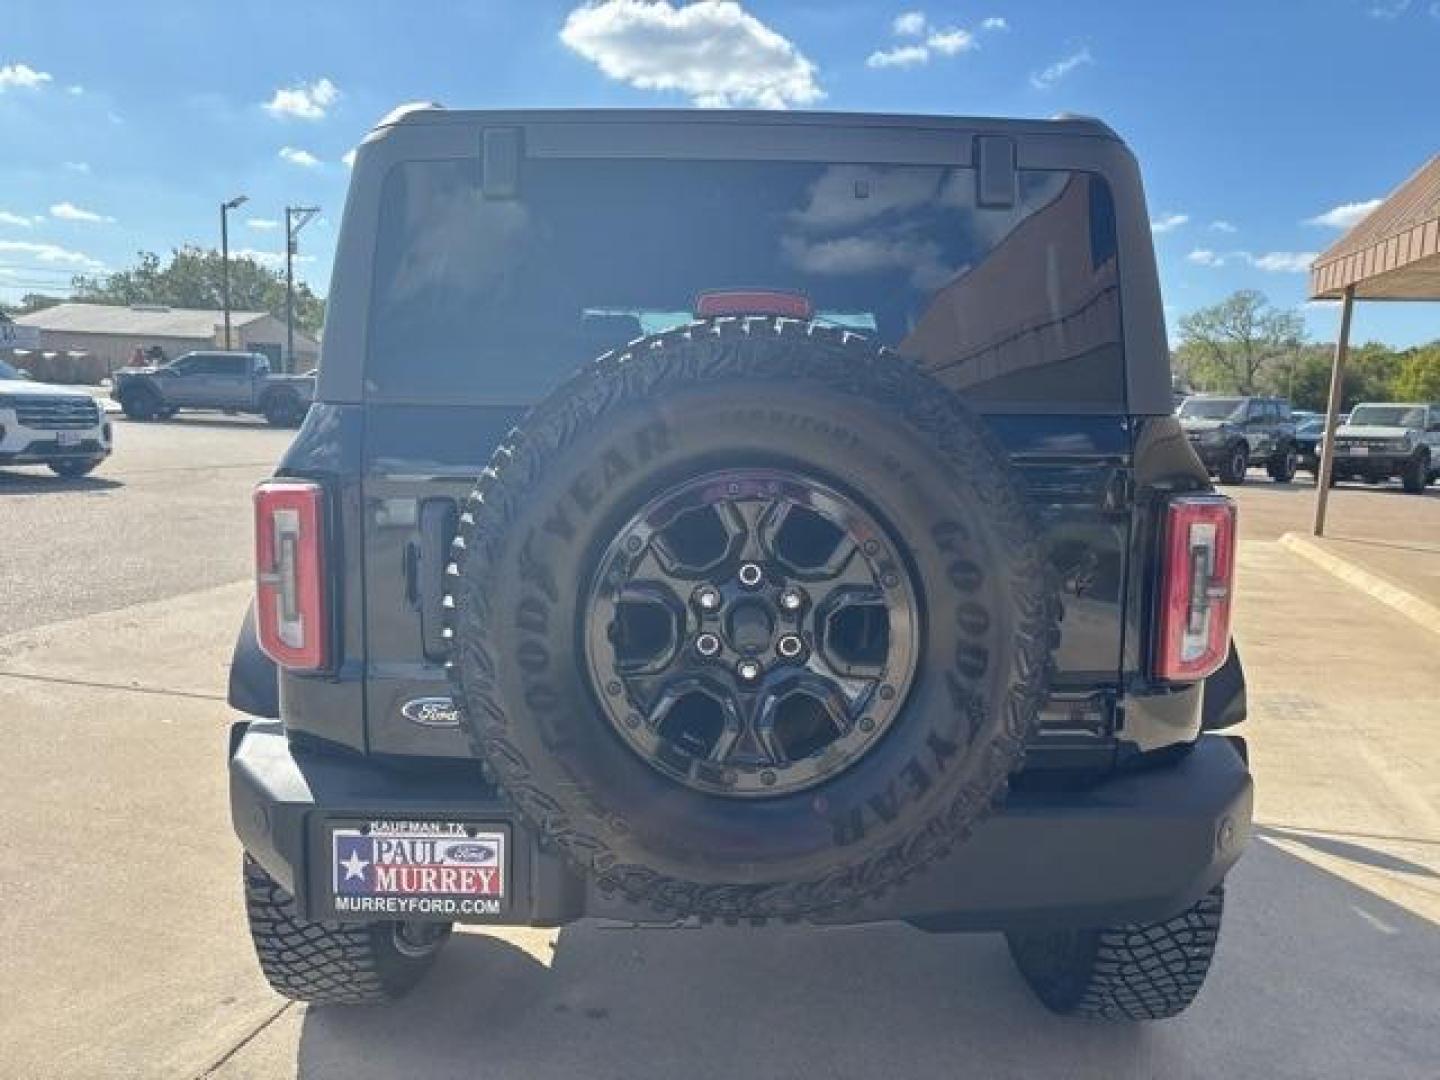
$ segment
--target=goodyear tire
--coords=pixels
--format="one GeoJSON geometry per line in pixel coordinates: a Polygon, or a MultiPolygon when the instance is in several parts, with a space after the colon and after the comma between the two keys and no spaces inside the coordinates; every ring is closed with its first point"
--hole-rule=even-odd
{"type": "Polygon", "coordinates": [[[791,320],[754,318],[707,321],[637,341],[588,367],[538,405],[495,455],[463,512],[450,578],[454,692],[474,748],[521,818],[608,890],[665,914],[749,918],[796,916],[847,905],[905,879],[959,843],[1005,789],[1047,693],[1058,606],[1027,504],[1005,455],[963,403],[907,362],[852,333],[791,320]],[[654,674],[596,675],[647,633],[687,694],[716,701],[687,707],[683,731],[665,729],[679,709],[668,689],[631,693],[654,674]],[[865,686],[852,713],[847,704],[805,681],[838,665],[865,686]],[[620,616],[625,588],[635,588],[662,612],[637,633],[620,616]],[[652,559],[692,562],[660,584],[627,582],[652,559]],[[762,671],[747,690],[743,665],[751,658],[762,671]],[[693,582],[694,595],[665,597],[679,582],[693,582]],[[671,492],[691,510],[658,509],[671,492]],[[673,703],[655,729],[656,698],[673,703]],[[832,528],[814,507],[835,507],[832,528]],[[717,555],[695,539],[709,534],[717,555]]]}

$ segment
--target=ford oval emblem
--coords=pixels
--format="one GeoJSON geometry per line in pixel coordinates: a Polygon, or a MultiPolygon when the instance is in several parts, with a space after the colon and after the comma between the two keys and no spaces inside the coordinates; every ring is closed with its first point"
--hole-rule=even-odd
{"type": "Polygon", "coordinates": [[[401,713],[407,720],[422,726],[444,728],[457,727],[459,723],[458,710],[450,697],[424,697],[405,702],[401,707],[401,713]]]}

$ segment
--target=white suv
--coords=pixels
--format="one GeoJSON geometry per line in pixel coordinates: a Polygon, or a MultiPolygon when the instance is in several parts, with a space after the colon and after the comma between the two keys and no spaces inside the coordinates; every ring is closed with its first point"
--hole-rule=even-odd
{"type": "Polygon", "coordinates": [[[0,466],[40,464],[47,465],[60,476],[70,478],[82,476],[93,470],[112,452],[112,429],[98,401],[86,391],[72,387],[37,383],[0,360],[0,466]]]}

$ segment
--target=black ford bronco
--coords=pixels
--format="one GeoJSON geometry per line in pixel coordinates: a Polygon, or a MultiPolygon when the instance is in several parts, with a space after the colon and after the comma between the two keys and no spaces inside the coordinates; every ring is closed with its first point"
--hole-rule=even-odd
{"type": "Polygon", "coordinates": [[[257,595],[232,663],[231,797],[252,934],[264,973],[278,992],[307,1002],[372,1003],[406,991],[426,971],[456,922],[554,927],[577,921],[853,924],[901,919],[927,931],[1003,931],[1022,975],[1057,1012],[1145,1020],[1178,1014],[1197,994],[1217,944],[1224,879],[1251,831],[1251,784],[1242,740],[1222,733],[1245,718],[1244,679],[1228,637],[1235,520],[1173,415],[1165,329],[1139,173],[1125,146],[1100,122],[724,112],[455,112],[429,107],[392,114],[359,148],[340,236],[316,401],[276,474],[256,491],[257,595]]]}

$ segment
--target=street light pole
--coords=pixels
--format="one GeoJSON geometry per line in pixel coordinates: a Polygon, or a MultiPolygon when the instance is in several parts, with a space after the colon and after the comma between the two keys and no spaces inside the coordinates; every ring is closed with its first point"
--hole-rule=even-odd
{"type": "Polygon", "coordinates": [[[249,199],[243,194],[220,204],[222,255],[222,300],[224,312],[224,346],[227,351],[231,348],[231,311],[228,256],[228,212],[241,206],[249,199]]]}
{"type": "Polygon", "coordinates": [[[298,250],[297,235],[309,221],[319,213],[319,207],[286,207],[286,325],[287,341],[286,354],[283,367],[286,372],[293,372],[294,364],[294,293],[293,260],[298,250]]]}

